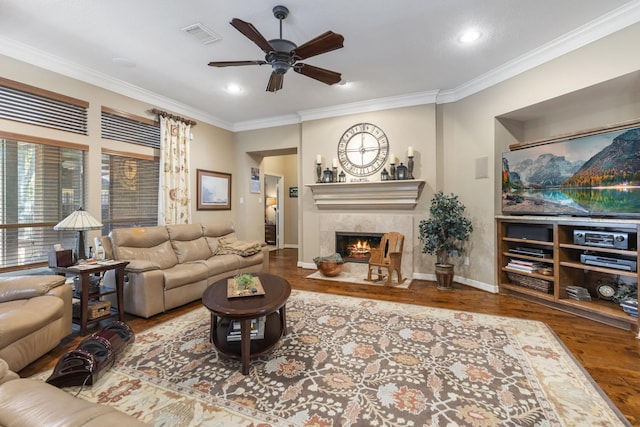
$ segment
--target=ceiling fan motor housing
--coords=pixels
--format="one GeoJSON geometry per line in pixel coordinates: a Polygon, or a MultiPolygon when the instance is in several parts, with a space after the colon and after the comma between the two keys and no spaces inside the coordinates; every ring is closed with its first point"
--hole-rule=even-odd
{"type": "Polygon", "coordinates": [[[288,70],[295,62],[295,58],[289,53],[297,47],[297,45],[289,40],[281,39],[273,39],[268,41],[275,50],[273,52],[269,52],[265,57],[266,62],[272,66],[272,70],[277,74],[285,74],[288,70]]]}

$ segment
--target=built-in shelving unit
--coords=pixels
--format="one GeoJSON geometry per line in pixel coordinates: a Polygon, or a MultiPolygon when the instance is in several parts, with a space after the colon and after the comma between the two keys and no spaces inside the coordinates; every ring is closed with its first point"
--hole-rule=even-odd
{"type": "Polygon", "coordinates": [[[617,327],[629,330],[638,331],[638,319],[624,312],[619,304],[598,297],[597,288],[602,282],[613,283],[625,282],[638,283],[639,276],[637,271],[640,221],[629,220],[523,216],[497,216],[497,223],[497,275],[501,292],[510,294],[617,327]],[[618,248],[573,241],[575,230],[597,233],[608,233],[613,232],[626,233],[629,243],[627,248],[618,248]],[[592,265],[580,261],[583,254],[615,260],[636,261],[636,271],[624,269],[631,267],[622,266],[592,265]],[[588,290],[591,300],[584,301],[573,299],[567,291],[568,286],[579,286],[588,290]],[[529,263],[535,263],[534,271],[527,271],[529,263]],[[514,266],[523,265],[523,268],[510,268],[509,264],[514,266]]]}

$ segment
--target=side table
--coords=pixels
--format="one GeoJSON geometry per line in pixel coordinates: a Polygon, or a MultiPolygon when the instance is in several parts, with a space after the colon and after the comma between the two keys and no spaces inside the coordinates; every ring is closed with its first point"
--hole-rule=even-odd
{"type": "Polygon", "coordinates": [[[123,261],[106,261],[95,264],[80,264],[67,267],[50,267],[57,273],[63,275],[71,275],[79,277],[80,294],[79,313],[79,317],[73,319],[74,323],[79,323],[80,327],[80,335],[86,335],[88,324],[98,322],[112,317],[124,322],[123,284],[124,286],[124,271],[129,262],[123,261]],[[112,308],[110,314],[93,319],[88,319],[88,308],[90,300],[97,300],[99,297],[115,293],[117,302],[117,310],[112,308]],[[101,286],[98,292],[89,294],[90,275],[101,274],[110,270],[115,270],[115,289],[101,286]]]}

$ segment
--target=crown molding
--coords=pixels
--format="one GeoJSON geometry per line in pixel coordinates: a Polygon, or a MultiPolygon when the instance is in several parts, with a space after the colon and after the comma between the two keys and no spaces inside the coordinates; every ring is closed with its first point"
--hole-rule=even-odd
{"type": "Polygon", "coordinates": [[[444,103],[455,102],[509,79],[580,48],[634,24],[640,22],[640,1],[636,0],[610,12],[529,52],[455,88],[441,91],[438,97],[437,103],[444,103]]]}
{"type": "Polygon", "coordinates": [[[233,132],[296,124],[307,121],[375,111],[433,103],[441,104],[457,101],[481,91],[627,27],[640,22],[640,0],[634,0],[544,45],[452,89],[434,90],[376,99],[301,111],[294,114],[249,121],[231,123],[187,105],[106,75],[100,72],[65,61],[60,58],[8,38],[0,37],[0,54],[124,95],[233,132]]]}
{"type": "Polygon", "coordinates": [[[162,109],[166,109],[191,118],[228,130],[232,130],[232,124],[187,105],[112,77],[98,71],[63,60],[58,57],[11,39],[0,36],[0,54],[4,55],[65,76],[144,102],[154,105],[162,109]]]}
{"type": "Polygon", "coordinates": [[[296,115],[291,115],[236,123],[233,130],[238,131],[251,130],[293,124],[297,124],[308,121],[342,116],[354,114],[427,104],[436,102],[438,91],[428,91],[384,98],[375,99],[326,107],[299,111],[296,115]]]}

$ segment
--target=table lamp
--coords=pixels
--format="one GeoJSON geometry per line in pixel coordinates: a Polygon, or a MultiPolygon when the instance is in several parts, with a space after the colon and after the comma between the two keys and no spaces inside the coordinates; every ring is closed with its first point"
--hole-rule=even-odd
{"type": "Polygon", "coordinates": [[[277,203],[276,198],[274,197],[268,197],[266,200],[266,205],[269,207],[275,207],[275,206],[277,203]]]}
{"type": "Polygon", "coordinates": [[[86,211],[81,207],[72,213],[55,226],[54,225],[54,230],[59,231],[79,231],[77,250],[77,260],[86,259],[85,248],[84,231],[100,229],[104,226],[86,211]]]}

